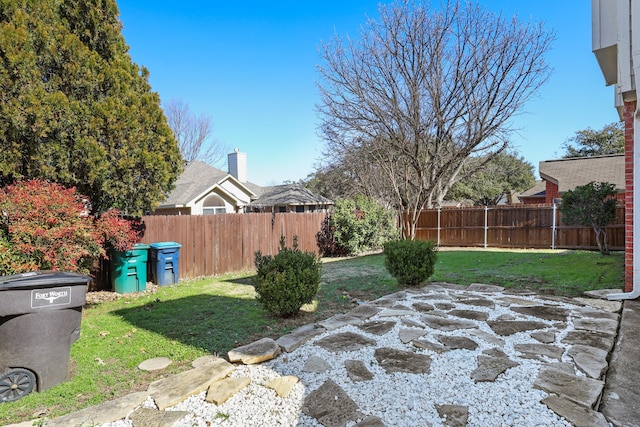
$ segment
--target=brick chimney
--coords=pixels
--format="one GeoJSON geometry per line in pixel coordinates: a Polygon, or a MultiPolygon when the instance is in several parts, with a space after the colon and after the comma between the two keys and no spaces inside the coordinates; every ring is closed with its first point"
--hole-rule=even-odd
{"type": "Polygon", "coordinates": [[[242,183],[247,182],[247,160],[246,153],[240,152],[238,148],[235,148],[233,153],[228,153],[228,173],[242,183]]]}

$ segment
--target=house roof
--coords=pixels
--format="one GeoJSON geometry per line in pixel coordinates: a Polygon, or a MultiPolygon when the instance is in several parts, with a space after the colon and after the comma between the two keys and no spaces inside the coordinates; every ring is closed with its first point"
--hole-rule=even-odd
{"type": "Polygon", "coordinates": [[[624,154],[618,154],[616,155],[610,155],[586,157],[578,157],[544,161],[540,162],[539,167],[540,175],[542,179],[557,184],[559,193],[563,193],[569,190],[572,190],[579,186],[585,185],[593,181],[598,182],[607,182],[615,185],[618,191],[625,191],[625,158],[624,154]]]}
{"type": "Polygon", "coordinates": [[[544,197],[546,193],[546,185],[545,181],[541,180],[537,180],[533,187],[519,194],[517,198],[541,197],[544,197]]]}
{"type": "Polygon", "coordinates": [[[262,192],[257,200],[251,202],[251,206],[261,207],[266,206],[291,205],[302,205],[333,204],[333,201],[322,196],[315,194],[303,186],[296,184],[288,184],[269,187],[263,187],[262,192]]]}
{"type": "MultiPolygon", "coordinates": [[[[176,182],[175,188],[167,197],[165,201],[161,203],[161,207],[174,206],[183,206],[188,204],[198,197],[206,193],[226,179],[231,179],[236,180],[231,175],[207,164],[196,160],[188,164],[176,182]]],[[[249,186],[242,183],[236,182],[239,186],[243,185],[255,194],[249,186]]]]}

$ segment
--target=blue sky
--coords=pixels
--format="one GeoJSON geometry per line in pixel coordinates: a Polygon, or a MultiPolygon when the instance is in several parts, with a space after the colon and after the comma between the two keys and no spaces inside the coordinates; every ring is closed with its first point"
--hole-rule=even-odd
{"type": "MultiPolygon", "coordinates": [[[[335,34],[356,37],[367,16],[377,18],[378,0],[256,0],[234,1],[210,0],[117,0],[125,38],[134,62],[149,68],[151,85],[164,102],[174,98],[183,99],[193,112],[211,117],[214,137],[231,150],[236,147],[247,154],[248,180],[259,185],[272,185],[303,178],[313,171],[321,156],[323,144],[317,133],[318,118],[315,109],[318,99],[316,66],[320,61],[317,48],[321,41],[329,41],[335,34]]],[[[556,31],[557,38],[547,59],[555,71],[535,99],[525,105],[526,113],[514,119],[514,126],[521,130],[513,137],[514,145],[520,154],[537,168],[539,162],[559,157],[562,153],[561,144],[577,131],[588,127],[598,129],[618,119],[613,103],[613,88],[606,87],[591,48],[591,19],[590,2],[583,0],[479,0],[480,4],[493,11],[525,20],[541,21],[556,31]]],[[[219,166],[226,171],[226,163],[219,166]]]]}

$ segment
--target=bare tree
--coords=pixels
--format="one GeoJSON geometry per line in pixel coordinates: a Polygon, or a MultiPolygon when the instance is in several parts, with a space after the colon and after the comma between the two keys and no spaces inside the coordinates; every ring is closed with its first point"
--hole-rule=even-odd
{"type": "MultiPolygon", "coordinates": [[[[352,155],[362,155],[376,168],[384,172],[395,198],[394,204],[406,212],[408,218],[403,236],[413,238],[420,210],[439,205],[453,184],[464,176],[460,173],[470,155],[481,155],[487,161],[507,148],[511,131],[510,121],[548,78],[550,70],[543,58],[555,36],[540,24],[522,24],[517,18],[507,19],[471,3],[445,1],[439,9],[432,9],[426,0],[401,0],[389,6],[379,6],[380,20],[368,19],[357,40],[337,38],[321,46],[323,65],[319,66],[321,100],[318,107],[322,120],[320,131],[326,143],[326,154],[335,158],[348,158],[352,155]]],[[[465,174],[475,173],[470,168],[465,174]]]]}
{"type": "Polygon", "coordinates": [[[219,165],[225,160],[228,149],[218,141],[211,138],[212,128],[212,119],[208,116],[202,115],[198,116],[191,112],[188,105],[180,99],[172,99],[164,105],[164,112],[169,126],[172,130],[177,141],[184,161],[188,163],[194,160],[200,160],[214,166],[219,165]]]}

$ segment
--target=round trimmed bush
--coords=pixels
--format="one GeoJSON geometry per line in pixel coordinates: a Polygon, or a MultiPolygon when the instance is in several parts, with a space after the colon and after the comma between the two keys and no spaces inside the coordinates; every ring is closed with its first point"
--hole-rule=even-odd
{"type": "Polygon", "coordinates": [[[257,299],[265,309],[271,313],[282,317],[286,317],[296,314],[303,305],[311,303],[319,291],[322,268],[321,260],[314,253],[299,251],[295,237],[293,248],[287,248],[284,244],[284,237],[280,244],[279,254],[272,256],[263,256],[260,252],[256,252],[254,262],[258,273],[251,279],[257,294],[257,299]]]}
{"type": "Polygon", "coordinates": [[[388,271],[397,281],[400,286],[417,286],[424,282],[433,274],[435,265],[437,258],[437,250],[433,241],[409,240],[394,240],[384,244],[385,266],[388,271]]]}

